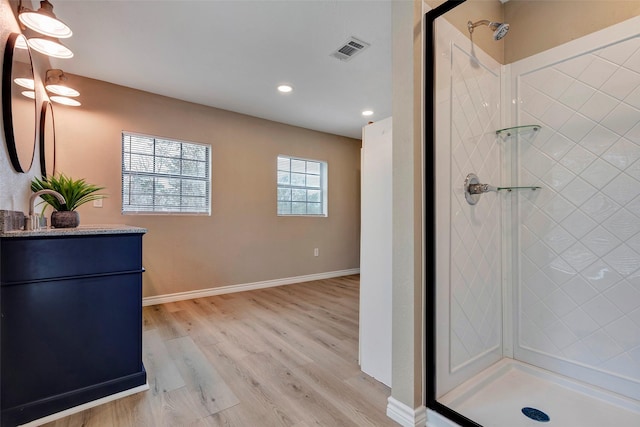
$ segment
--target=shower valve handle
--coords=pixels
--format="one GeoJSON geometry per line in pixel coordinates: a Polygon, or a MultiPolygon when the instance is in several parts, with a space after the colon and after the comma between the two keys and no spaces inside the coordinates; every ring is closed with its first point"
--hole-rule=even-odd
{"type": "Polygon", "coordinates": [[[498,192],[498,188],[487,184],[482,184],[475,173],[471,173],[467,175],[464,184],[464,192],[466,201],[471,205],[477,204],[480,198],[481,194],[489,192],[498,192]]]}
{"type": "Polygon", "coordinates": [[[476,184],[469,184],[468,186],[468,190],[470,194],[480,194],[490,192],[496,192],[498,191],[497,187],[486,184],[474,183],[476,184]]]}

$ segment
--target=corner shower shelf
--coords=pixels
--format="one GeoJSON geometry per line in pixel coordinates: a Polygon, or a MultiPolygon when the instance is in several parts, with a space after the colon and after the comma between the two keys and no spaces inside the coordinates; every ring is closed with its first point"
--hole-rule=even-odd
{"type": "Polygon", "coordinates": [[[496,131],[496,135],[501,136],[505,136],[509,137],[513,134],[519,134],[527,132],[532,132],[530,131],[536,132],[542,127],[536,123],[532,125],[526,125],[510,127],[502,129],[496,131]]]}

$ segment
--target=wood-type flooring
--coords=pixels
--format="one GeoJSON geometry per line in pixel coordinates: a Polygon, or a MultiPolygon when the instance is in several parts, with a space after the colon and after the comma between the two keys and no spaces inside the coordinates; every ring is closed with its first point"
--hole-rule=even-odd
{"type": "Polygon", "coordinates": [[[360,371],[358,364],[358,328],[359,276],[355,275],[245,292],[196,299],[145,307],[143,311],[143,358],[148,375],[149,390],[69,416],[46,425],[50,427],[113,427],[211,426],[250,427],[369,426],[382,427],[399,425],[385,416],[385,409],[390,389],[360,371]]]}

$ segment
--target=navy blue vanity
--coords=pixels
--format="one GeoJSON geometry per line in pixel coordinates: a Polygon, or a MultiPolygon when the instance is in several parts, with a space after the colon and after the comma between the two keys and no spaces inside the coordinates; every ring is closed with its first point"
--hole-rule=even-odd
{"type": "Polygon", "coordinates": [[[146,374],[142,361],[142,239],[145,229],[125,226],[82,227],[71,229],[5,232],[0,235],[0,301],[2,318],[0,336],[1,426],[15,426],[92,401],[146,385],[146,374]]]}

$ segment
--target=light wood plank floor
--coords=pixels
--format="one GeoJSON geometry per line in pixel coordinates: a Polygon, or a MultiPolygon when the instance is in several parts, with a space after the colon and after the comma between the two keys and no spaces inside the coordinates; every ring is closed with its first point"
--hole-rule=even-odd
{"type": "Polygon", "coordinates": [[[390,393],[389,388],[361,372],[358,365],[358,319],[359,275],[197,299],[147,307],[143,311],[144,359],[150,390],[97,407],[48,424],[49,427],[74,426],[166,426],[297,427],[320,426],[398,426],[385,416],[386,400],[390,393]]]}

